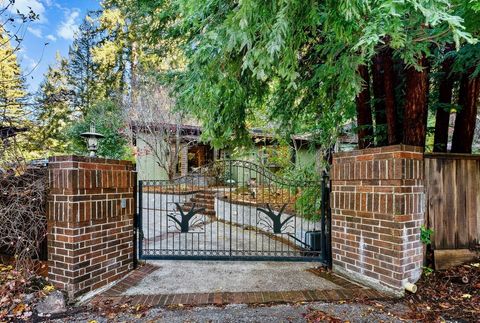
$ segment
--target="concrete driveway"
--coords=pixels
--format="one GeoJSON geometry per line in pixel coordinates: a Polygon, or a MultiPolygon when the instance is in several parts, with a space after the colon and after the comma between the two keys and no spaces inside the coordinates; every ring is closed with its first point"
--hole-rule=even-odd
{"type": "Polygon", "coordinates": [[[125,291],[123,295],[135,295],[201,293],[224,292],[297,291],[311,289],[319,289],[328,290],[342,288],[326,279],[312,273],[306,270],[320,266],[320,264],[295,262],[266,262],[208,261],[149,261],[150,264],[159,268],[147,275],[136,285],[125,291]]]}
{"type": "Polygon", "coordinates": [[[317,263],[285,262],[200,261],[186,261],[173,260],[169,261],[150,261],[143,265],[107,290],[96,296],[96,301],[111,304],[129,304],[133,306],[175,306],[181,304],[195,306],[207,305],[292,303],[320,301],[327,302],[356,299],[381,299],[386,298],[383,294],[352,282],[344,278],[322,269],[317,263]]]}

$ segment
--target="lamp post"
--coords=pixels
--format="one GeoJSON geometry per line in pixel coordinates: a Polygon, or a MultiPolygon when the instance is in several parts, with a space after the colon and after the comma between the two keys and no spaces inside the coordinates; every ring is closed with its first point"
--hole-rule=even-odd
{"type": "Polygon", "coordinates": [[[88,149],[90,153],[89,154],[90,157],[96,157],[96,152],[98,149],[98,143],[99,139],[104,138],[104,135],[101,134],[96,132],[95,125],[92,123],[90,127],[90,131],[80,134],[80,136],[86,139],[87,143],[87,149],[88,149]]]}

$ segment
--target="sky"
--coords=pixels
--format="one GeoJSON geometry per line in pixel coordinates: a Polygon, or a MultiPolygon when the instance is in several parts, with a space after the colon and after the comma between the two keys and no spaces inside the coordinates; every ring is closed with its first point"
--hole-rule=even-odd
{"type": "MultiPolygon", "coordinates": [[[[37,90],[49,65],[55,62],[57,51],[63,56],[67,56],[68,52],[68,47],[72,43],[75,32],[88,11],[100,9],[99,0],[15,0],[15,3],[11,10],[18,10],[22,13],[28,13],[29,7],[40,16],[38,20],[34,22],[30,22],[23,30],[24,35],[20,50],[17,55],[23,71],[27,76],[27,85],[29,90],[33,92],[37,90]]],[[[9,0],[0,0],[2,4],[9,0]]]]}

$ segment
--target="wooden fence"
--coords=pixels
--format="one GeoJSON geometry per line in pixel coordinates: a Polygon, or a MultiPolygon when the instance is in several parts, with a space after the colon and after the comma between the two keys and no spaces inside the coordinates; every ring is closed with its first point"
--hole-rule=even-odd
{"type": "Polygon", "coordinates": [[[459,251],[454,254],[452,250],[463,250],[463,254],[468,254],[467,249],[475,248],[480,241],[480,156],[457,154],[445,154],[434,153],[425,155],[426,214],[427,226],[433,229],[432,246],[435,251],[435,256],[446,260],[450,257],[458,257],[459,251]]]}

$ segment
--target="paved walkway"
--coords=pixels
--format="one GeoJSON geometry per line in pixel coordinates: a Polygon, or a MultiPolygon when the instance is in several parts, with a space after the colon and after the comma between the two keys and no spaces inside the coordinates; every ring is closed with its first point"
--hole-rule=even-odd
{"type": "Polygon", "coordinates": [[[179,304],[188,305],[207,305],[280,303],[347,300],[356,298],[373,299],[379,299],[386,298],[383,294],[356,284],[338,276],[316,268],[316,264],[312,263],[232,262],[198,262],[176,261],[162,261],[142,266],[111,288],[97,297],[97,302],[107,299],[112,302],[129,303],[134,305],[163,306],[179,304]]]}
{"type": "Polygon", "coordinates": [[[123,295],[154,294],[177,294],[221,292],[237,293],[242,292],[257,292],[268,291],[273,292],[302,290],[306,288],[324,290],[338,289],[342,287],[306,270],[319,266],[315,263],[265,262],[211,261],[170,261],[155,261],[151,263],[159,268],[146,276],[138,283],[125,291],[123,295]]]}

